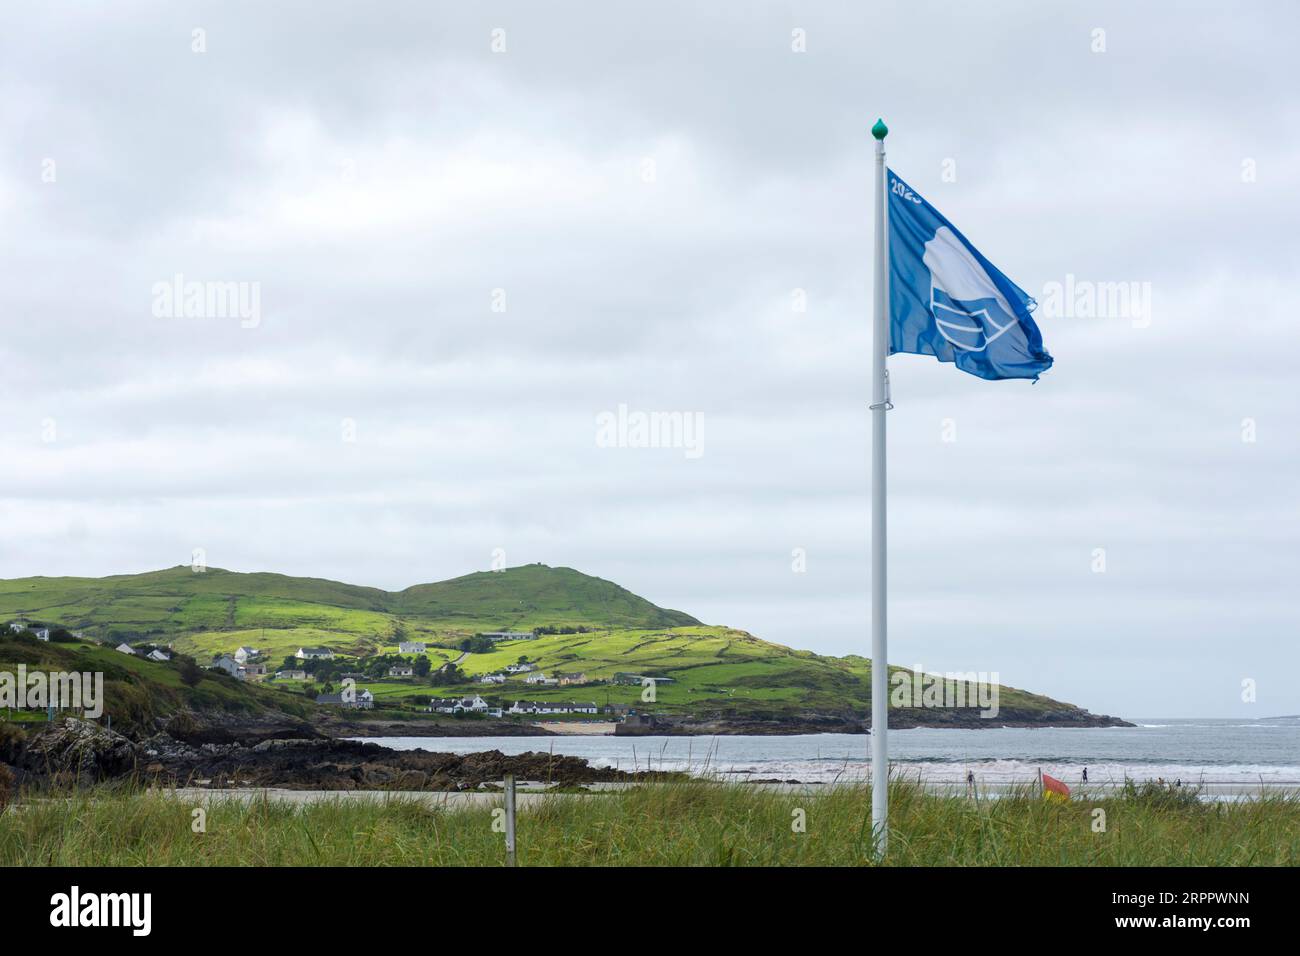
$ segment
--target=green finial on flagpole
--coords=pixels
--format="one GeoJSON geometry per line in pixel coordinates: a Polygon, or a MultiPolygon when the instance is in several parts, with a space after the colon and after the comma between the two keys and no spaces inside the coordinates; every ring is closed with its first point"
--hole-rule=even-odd
{"type": "Polygon", "coordinates": [[[875,139],[879,140],[883,140],[888,133],[888,127],[884,124],[883,119],[879,118],[870,130],[875,139]]]}

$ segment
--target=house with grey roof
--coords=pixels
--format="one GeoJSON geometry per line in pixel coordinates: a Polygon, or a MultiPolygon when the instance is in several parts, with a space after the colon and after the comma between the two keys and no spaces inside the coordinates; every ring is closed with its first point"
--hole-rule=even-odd
{"type": "Polygon", "coordinates": [[[339,706],[346,708],[365,709],[373,709],[374,703],[374,698],[371,692],[367,690],[363,690],[353,693],[341,692],[326,694],[321,694],[316,697],[316,704],[339,706]]]}

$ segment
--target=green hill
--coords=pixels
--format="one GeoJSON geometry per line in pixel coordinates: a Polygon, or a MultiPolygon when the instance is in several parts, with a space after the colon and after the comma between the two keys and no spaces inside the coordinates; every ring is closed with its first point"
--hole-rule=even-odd
{"type": "Polygon", "coordinates": [[[253,644],[271,653],[290,653],[303,644],[327,646],[341,652],[363,655],[406,638],[451,643],[480,631],[543,627],[614,626],[645,629],[699,624],[685,613],[660,608],[612,583],[568,569],[531,565],[494,572],[481,572],[439,583],[418,585],[396,593],[325,580],[266,573],[239,573],[213,568],[198,574],[187,565],[151,573],[100,578],[38,577],[0,581],[0,621],[20,619],[66,627],[107,642],[159,639],[191,652],[232,650],[241,644],[253,644]]]}
{"type": "Polygon", "coordinates": [[[701,623],[684,612],[663,609],[611,582],[567,568],[553,568],[536,564],[491,572],[479,572],[440,583],[417,585],[399,593],[390,607],[405,615],[445,621],[496,622],[502,630],[551,625],[595,625],[609,627],[649,628],[694,625],[701,623]]]}
{"type": "MultiPolygon", "coordinates": [[[[378,678],[366,683],[381,706],[417,711],[431,697],[477,692],[508,705],[511,700],[587,700],[646,709],[641,687],[613,682],[619,673],[668,679],[656,685],[655,711],[666,714],[775,720],[820,713],[860,719],[870,706],[870,663],[861,657],[834,658],[784,647],[731,628],[705,625],[683,612],[661,608],[615,584],[571,569],[531,565],[497,572],[483,572],[394,592],[318,579],[183,568],[102,578],[30,578],[0,581],[0,623],[17,620],[61,626],[102,642],[149,641],[165,644],[202,662],[246,644],[260,649],[273,670],[300,646],[327,646],[342,658],[333,670],[370,669],[372,674],[387,674],[387,663],[366,658],[397,654],[401,640],[425,641],[433,672],[455,661],[457,680],[378,678]],[[508,676],[506,684],[478,684],[476,678],[501,670],[523,657],[544,673],[585,674],[584,683],[564,686],[526,684],[523,674],[508,676]],[[478,632],[535,630],[546,632],[534,640],[506,642],[463,654],[461,644],[478,632]]],[[[1078,723],[1097,719],[1073,706],[1003,686],[1000,705],[1004,721],[1078,723]]],[[[969,719],[971,713],[917,712],[909,719],[933,724],[969,719]]],[[[303,687],[291,685],[288,689],[301,702],[303,687]]]]}

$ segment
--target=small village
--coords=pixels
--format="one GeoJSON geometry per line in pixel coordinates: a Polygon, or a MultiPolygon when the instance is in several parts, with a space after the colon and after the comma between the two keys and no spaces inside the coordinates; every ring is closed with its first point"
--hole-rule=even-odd
{"type": "MultiPolygon", "coordinates": [[[[576,715],[622,720],[633,713],[631,706],[610,703],[602,706],[593,701],[503,700],[476,694],[446,698],[432,696],[421,708],[424,713],[452,715],[479,715],[489,717],[544,717],[576,715]]],[[[518,661],[472,680],[487,687],[503,687],[509,680],[533,688],[602,685],[643,686],[648,682],[673,683],[672,679],[617,672],[610,680],[592,680],[583,672],[545,672],[521,656],[518,661]]],[[[362,672],[340,672],[336,678],[346,686],[343,690],[328,690],[314,696],[316,704],[367,711],[376,707],[376,696],[363,682],[381,679],[362,672]]],[[[268,667],[257,648],[242,646],[230,654],[217,657],[210,666],[243,680],[258,680],[268,677],[268,667]]],[[[333,661],[337,655],[329,647],[301,646],[292,656],[302,666],[284,667],[269,675],[274,681],[305,682],[313,679],[312,663],[333,661]]],[[[406,641],[398,643],[398,653],[415,661],[392,664],[382,672],[382,680],[414,682],[427,675],[416,672],[429,647],[426,642],[406,641]]],[[[536,640],[537,633],[500,631],[479,633],[475,638],[491,642],[536,640]]]]}

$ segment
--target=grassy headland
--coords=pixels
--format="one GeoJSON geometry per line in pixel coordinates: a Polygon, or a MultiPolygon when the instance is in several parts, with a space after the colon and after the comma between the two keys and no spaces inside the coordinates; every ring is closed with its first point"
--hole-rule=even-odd
{"type": "MultiPolygon", "coordinates": [[[[661,608],[615,584],[571,569],[529,565],[390,592],[317,579],[180,567],[157,572],[101,578],[30,578],[0,581],[0,622],[24,621],[68,628],[111,647],[121,641],[161,643],[204,664],[245,644],[259,649],[272,672],[301,646],[324,646],[341,656],[335,671],[363,671],[381,655],[397,655],[400,641],[425,642],[430,674],[389,680],[385,661],[364,684],[380,707],[415,716],[431,698],[480,694],[496,702],[577,700],[649,710],[666,717],[690,717],[711,733],[755,728],[819,729],[810,719],[831,721],[823,729],[843,729],[864,718],[870,707],[870,662],[861,656],[833,657],[781,646],[733,628],[703,624],[683,612],[661,608]],[[544,673],[583,673],[586,682],[564,686],[527,684],[523,673],[509,675],[504,684],[480,685],[476,679],[522,659],[544,673]],[[462,644],[480,631],[541,631],[536,640],[504,642],[464,655],[462,644]],[[641,686],[612,683],[619,672],[660,678],[653,707],[644,705],[641,686]],[[720,718],[731,727],[704,725],[720,718]]],[[[899,711],[894,725],[957,723],[983,727],[1001,723],[1085,725],[1097,719],[1075,706],[1004,685],[999,688],[999,720],[980,722],[971,708],[899,711]]],[[[329,680],[278,685],[295,712],[329,680]]],[[[125,654],[117,662],[146,682],[156,665],[134,666],[125,654]]],[[[249,699],[246,705],[276,707],[274,701],[249,699]]],[[[8,661],[0,641],[0,667],[8,661]]]]}

